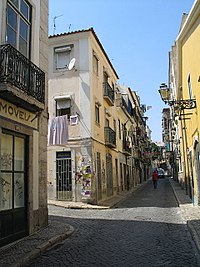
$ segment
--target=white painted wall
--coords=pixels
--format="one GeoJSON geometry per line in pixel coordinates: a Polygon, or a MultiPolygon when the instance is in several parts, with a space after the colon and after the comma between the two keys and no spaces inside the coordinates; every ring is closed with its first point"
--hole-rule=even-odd
{"type": "Polygon", "coordinates": [[[83,39],[79,40],[79,56],[80,54],[79,61],[80,63],[79,68],[80,66],[79,75],[79,83],[80,103],[79,103],[81,114],[81,133],[83,138],[86,138],[91,136],[91,100],[90,102],[91,96],[91,92],[89,76],[89,44],[88,39],[83,39]]]}

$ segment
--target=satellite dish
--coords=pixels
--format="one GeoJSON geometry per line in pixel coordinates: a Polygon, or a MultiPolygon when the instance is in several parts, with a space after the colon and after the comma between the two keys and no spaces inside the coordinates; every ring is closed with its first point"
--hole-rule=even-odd
{"type": "Polygon", "coordinates": [[[75,64],[76,60],[75,58],[72,58],[70,62],[69,61],[68,70],[72,70],[75,64]]]}

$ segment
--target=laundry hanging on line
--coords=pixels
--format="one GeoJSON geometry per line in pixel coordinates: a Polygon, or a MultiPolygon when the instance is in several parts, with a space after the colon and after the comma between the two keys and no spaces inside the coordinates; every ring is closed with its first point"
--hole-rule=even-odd
{"type": "Polygon", "coordinates": [[[52,117],[49,119],[48,128],[48,145],[66,145],[68,141],[69,136],[68,135],[68,122],[67,115],[65,115],[63,116],[52,117]]]}
{"type": "Polygon", "coordinates": [[[78,124],[78,115],[71,115],[70,118],[70,125],[72,125],[73,126],[78,124]]]}

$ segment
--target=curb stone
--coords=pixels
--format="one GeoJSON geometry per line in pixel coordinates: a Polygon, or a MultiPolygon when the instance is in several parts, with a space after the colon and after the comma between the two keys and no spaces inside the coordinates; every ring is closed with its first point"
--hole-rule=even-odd
{"type": "MultiPolygon", "coordinates": [[[[74,233],[74,227],[73,227],[70,225],[69,225],[66,233],[55,236],[46,241],[40,245],[37,245],[35,249],[34,249],[29,253],[25,255],[22,259],[15,263],[10,265],[10,267],[20,267],[24,266],[29,263],[34,259],[38,257],[43,253],[52,247],[69,237],[74,233]]],[[[1,265],[0,263],[0,267],[4,267],[1,265]]]]}

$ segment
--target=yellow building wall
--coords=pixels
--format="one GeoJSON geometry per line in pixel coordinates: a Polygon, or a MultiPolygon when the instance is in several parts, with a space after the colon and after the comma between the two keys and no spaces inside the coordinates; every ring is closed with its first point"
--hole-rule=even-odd
{"type": "MultiPolygon", "coordinates": [[[[183,39],[181,43],[181,67],[182,65],[181,74],[181,81],[182,85],[183,99],[190,99],[189,91],[188,80],[190,74],[190,79],[192,91],[192,97],[196,99],[197,104],[197,108],[188,110],[184,110],[185,114],[192,113],[188,115],[185,115],[186,120],[185,121],[185,128],[186,134],[188,143],[187,150],[185,149],[186,152],[192,151],[192,161],[193,167],[192,167],[194,182],[194,197],[197,193],[196,173],[194,167],[194,148],[193,150],[194,140],[195,136],[199,136],[200,122],[199,117],[200,119],[199,109],[200,111],[200,84],[198,80],[200,75],[200,12],[196,20],[187,30],[183,39]]],[[[186,174],[188,169],[189,160],[185,162],[186,166],[186,174]]],[[[189,165],[189,171],[191,175],[191,169],[189,165]]],[[[184,128],[184,120],[182,123],[183,128],[184,128]]]]}

